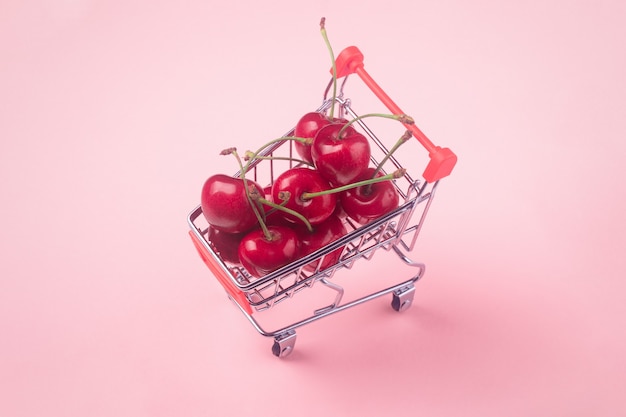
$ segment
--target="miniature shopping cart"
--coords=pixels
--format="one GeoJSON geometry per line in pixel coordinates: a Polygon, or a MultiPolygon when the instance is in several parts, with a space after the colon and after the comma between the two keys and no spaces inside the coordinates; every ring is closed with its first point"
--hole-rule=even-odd
{"type": "MultiPolygon", "coordinates": [[[[407,150],[392,154],[382,171],[394,171],[401,168],[407,169],[403,176],[393,181],[400,198],[400,204],[396,209],[365,225],[356,224],[349,217],[344,220],[348,233],[336,241],[261,278],[252,277],[242,266],[229,263],[221,257],[209,238],[209,227],[199,205],[188,215],[189,233],[196,248],[202,259],[241,311],[259,333],[274,339],[271,352],[280,358],[289,355],[294,349],[297,328],[384,295],[390,295],[392,309],[402,312],[412,304],[415,289],[414,284],[424,275],[425,265],[409,258],[407,254],[413,250],[440,179],[450,174],[456,162],[456,155],[449,149],[435,146],[413,123],[405,126],[417,140],[405,144],[407,150]],[[410,277],[353,298],[344,297],[347,285],[359,285],[358,279],[339,285],[337,278],[356,268],[364,260],[370,260],[381,249],[402,262],[411,272],[410,277]],[[319,303],[315,297],[307,297],[307,308],[291,308],[274,314],[267,321],[263,318],[278,310],[281,305],[293,305],[305,294],[311,294],[317,287],[331,294],[331,299],[319,303]],[[410,162],[413,166],[417,154],[424,153],[422,149],[415,150],[416,144],[427,150],[424,160],[425,168],[420,178],[416,177],[402,156],[410,155],[410,162]],[[323,262],[324,258],[341,250],[340,260],[330,266],[323,262]]],[[[393,114],[404,114],[363,68],[363,54],[355,47],[348,47],[337,56],[335,70],[338,79],[343,81],[339,94],[333,99],[327,99],[330,83],[320,107],[316,110],[325,113],[333,106],[339,110],[339,116],[358,118],[349,99],[343,96],[343,87],[348,76],[355,73],[393,114]]],[[[275,176],[297,164],[293,159],[295,152],[292,141],[284,140],[269,145],[259,155],[284,158],[257,158],[246,173],[259,184],[272,185],[275,176]]],[[[363,118],[357,121],[355,126],[370,140],[374,167],[388,152],[388,143],[377,136],[363,118]]],[[[283,136],[291,136],[292,130],[283,136]]]]}

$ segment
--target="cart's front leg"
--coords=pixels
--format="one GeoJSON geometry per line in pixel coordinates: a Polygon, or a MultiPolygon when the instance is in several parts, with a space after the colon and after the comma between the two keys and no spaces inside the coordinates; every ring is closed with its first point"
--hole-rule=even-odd
{"type": "Polygon", "coordinates": [[[407,286],[394,291],[391,305],[394,310],[400,312],[405,311],[412,305],[415,293],[415,288],[412,283],[407,286]]]}
{"type": "Polygon", "coordinates": [[[284,358],[292,353],[295,346],[296,338],[296,334],[294,330],[289,330],[274,337],[274,343],[272,347],[272,353],[276,356],[280,358],[284,358]]]}

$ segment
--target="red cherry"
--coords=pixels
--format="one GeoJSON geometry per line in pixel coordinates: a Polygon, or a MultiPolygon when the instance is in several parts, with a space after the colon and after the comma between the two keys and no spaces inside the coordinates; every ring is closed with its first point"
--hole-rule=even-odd
{"type": "Polygon", "coordinates": [[[263,230],[260,229],[250,232],[244,236],[239,245],[238,250],[239,257],[242,265],[250,274],[256,277],[262,277],[297,259],[299,255],[299,241],[296,232],[290,228],[284,226],[270,225],[266,227],[270,238],[266,237],[263,230]]]}
{"type": "MultiPolygon", "coordinates": [[[[320,224],[314,226],[312,232],[303,226],[298,226],[296,229],[300,243],[301,256],[303,257],[310,254],[323,247],[335,241],[346,234],[347,230],[341,219],[337,215],[333,215],[320,224]]],[[[323,270],[337,263],[343,251],[343,246],[326,255],[319,269],[323,270]]],[[[312,271],[316,271],[318,261],[305,265],[305,270],[312,271]]]]}
{"type": "MultiPolygon", "coordinates": [[[[326,114],[319,112],[310,112],[302,116],[296,125],[294,131],[294,136],[313,140],[321,128],[332,123],[347,123],[348,121],[344,119],[336,118],[330,119],[326,114]]],[[[306,162],[313,163],[313,160],[311,154],[311,145],[296,141],[294,145],[297,152],[306,162]]]]}
{"type": "MultiPolygon", "coordinates": [[[[380,217],[398,207],[399,201],[399,195],[393,183],[389,180],[375,183],[350,189],[343,192],[340,197],[341,205],[348,216],[360,224],[366,224],[380,217]]],[[[374,175],[375,169],[370,167],[356,180],[359,181],[371,179],[374,175]]],[[[383,175],[380,171],[377,175],[379,177],[383,175]]]]}
{"type": "Polygon", "coordinates": [[[240,262],[238,252],[238,247],[240,242],[246,233],[229,233],[219,230],[212,226],[210,226],[208,230],[208,239],[213,245],[214,249],[218,254],[222,260],[235,264],[239,264],[240,262]]]}
{"type": "MultiPolygon", "coordinates": [[[[320,173],[316,170],[308,168],[299,167],[287,170],[277,177],[272,188],[272,200],[278,204],[282,202],[281,193],[288,192],[290,197],[284,207],[295,211],[301,214],[313,225],[321,223],[329,217],[336,208],[337,198],[336,194],[328,194],[306,199],[302,197],[304,193],[310,193],[326,191],[330,189],[328,181],[321,177],[320,173]]],[[[281,212],[287,220],[293,223],[303,224],[301,220],[292,215],[281,212]]]]}
{"type": "MultiPolygon", "coordinates": [[[[201,207],[204,215],[208,223],[217,229],[230,233],[240,233],[248,231],[258,223],[258,219],[255,214],[253,209],[249,202],[242,179],[221,174],[217,174],[208,178],[203,185],[201,195],[201,207]]],[[[262,187],[253,181],[247,180],[248,186],[256,187],[259,192],[263,196],[263,191],[262,187]]]]}
{"type": "Polygon", "coordinates": [[[316,136],[312,144],[311,153],[315,166],[322,176],[330,182],[335,187],[351,184],[370,164],[370,145],[366,137],[350,126],[345,129],[340,139],[339,132],[344,127],[344,123],[335,123],[323,127],[316,136]]]}
{"type": "MultiPolygon", "coordinates": [[[[304,138],[308,138],[313,139],[321,128],[331,123],[331,121],[325,114],[318,112],[310,112],[302,116],[296,125],[294,131],[294,136],[304,138]]],[[[302,157],[302,159],[310,163],[314,162],[311,156],[311,146],[297,141],[294,144],[297,153],[302,157]]]]}

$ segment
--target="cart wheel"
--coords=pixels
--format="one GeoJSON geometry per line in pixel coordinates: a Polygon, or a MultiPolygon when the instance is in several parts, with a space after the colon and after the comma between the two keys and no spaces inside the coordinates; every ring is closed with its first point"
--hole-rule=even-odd
{"type": "Polygon", "coordinates": [[[279,358],[283,358],[289,356],[293,351],[295,345],[296,337],[295,331],[292,330],[282,334],[276,336],[272,348],[272,353],[279,358]]]}
{"type": "Polygon", "coordinates": [[[392,300],[391,305],[395,311],[400,312],[407,310],[411,305],[413,301],[415,292],[415,287],[411,285],[412,286],[407,287],[394,291],[392,300]]]}

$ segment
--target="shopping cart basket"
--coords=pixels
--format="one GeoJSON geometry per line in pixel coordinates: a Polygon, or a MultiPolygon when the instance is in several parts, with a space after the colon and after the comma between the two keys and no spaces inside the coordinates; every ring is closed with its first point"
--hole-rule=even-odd
{"type": "MultiPolygon", "coordinates": [[[[415,289],[414,284],[424,275],[425,265],[414,261],[407,255],[414,247],[440,180],[450,174],[456,162],[456,155],[449,149],[436,146],[413,124],[404,125],[418,141],[428,154],[425,170],[418,179],[399,157],[392,155],[387,162],[395,170],[405,168],[405,175],[392,181],[400,197],[400,204],[396,209],[365,225],[357,224],[348,217],[344,220],[348,233],[336,241],[261,278],[252,277],[241,265],[232,264],[221,257],[209,238],[209,226],[203,215],[201,206],[197,206],[188,216],[189,233],[201,258],[226,291],[229,297],[261,335],[273,338],[272,353],[279,357],[285,357],[293,351],[296,338],[296,329],[312,322],[384,295],[391,294],[391,307],[397,311],[403,311],[412,304],[415,289]],[[344,287],[332,279],[345,270],[351,270],[359,260],[371,260],[379,249],[393,253],[414,272],[411,277],[349,300],[344,300],[344,287]],[[262,317],[287,300],[297,301],[296,294],[312,290],[314,286],[333,290],[333,302],[315,306],[295,320],[287,314],[281,314],[278,321],[273,318],[269,326],[262,317]],[[342,252],[337,262],[329,266],[322,261],[337,250],[342,252]]],[[[333,99],[327,98],[330,85],[320,106],[317,111],[326,113],[333,106],[339,109],[339,116],[358,118],[349,99],[343,96],[343,87],[349,75],[356,74],[393,114],[404,114],[364,69],[362,53],[355,46],[344,49],[337,57],[335,67],[337,79],[342,79],[340,93],[333,99]]],[[[280,172],[297,164],[292,158],[295,154],[292,140],[274,142],[261,152],[260,156],[287,157],[270,159],[257,158],[246,173],[258,183],[271,185],[280,172]]],[[[375,134],[362,118],[355,123],[372,144],[372,162],[375,166],[388,151],[386,143],[375,134]]],[[[291,136],[293,128],[283,136],[291,136]]],[[[417,154],[402,150],[403,154],[417,154]]]]}

